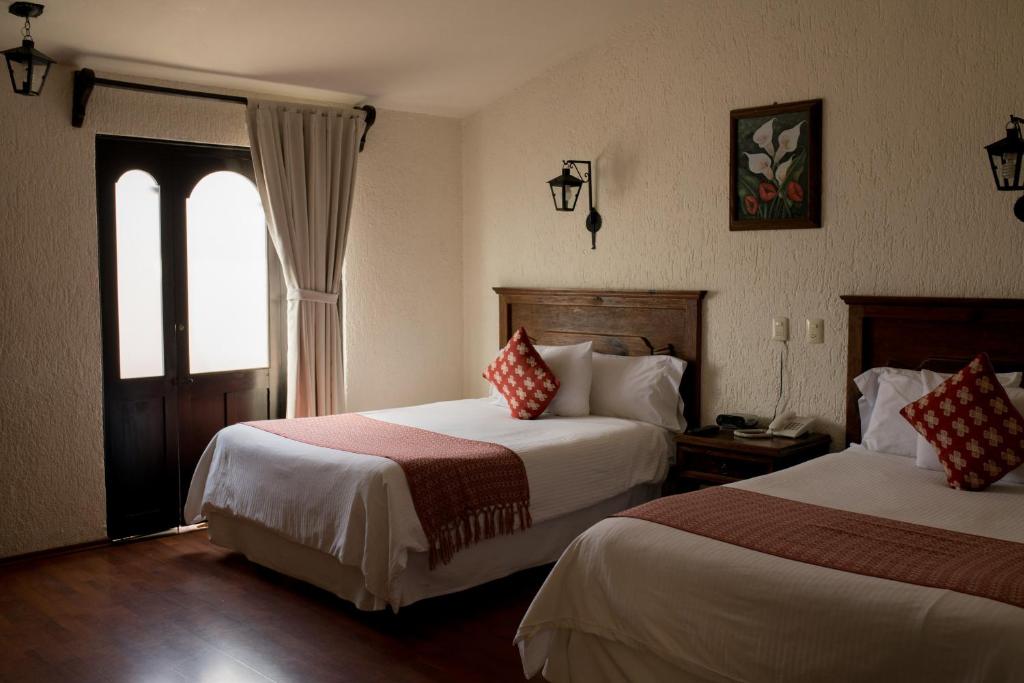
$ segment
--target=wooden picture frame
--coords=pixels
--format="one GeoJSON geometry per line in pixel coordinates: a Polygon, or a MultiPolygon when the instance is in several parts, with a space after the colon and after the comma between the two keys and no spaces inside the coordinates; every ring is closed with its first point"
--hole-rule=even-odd
{"type": "Polygon", "coordinates": [[[734,110],[730,112],[730,194],[729,231],[804,229],[821,228],[821,155],[822,99],[815,99],[734,110]]]}

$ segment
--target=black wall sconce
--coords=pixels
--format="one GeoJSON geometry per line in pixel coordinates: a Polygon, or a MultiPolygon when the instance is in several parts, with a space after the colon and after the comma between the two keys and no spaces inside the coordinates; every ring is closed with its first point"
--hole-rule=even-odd
{"type": "MultiPolygon", "coordinates": [[[[1021,175],[1022,157],[1024,157],[1024,142],[1021,129],[1024,119],[1012,114],[1007,125],[1005,138],[986,146],[997,191],[1024,191],[1021,175]]],[[[1014,204],[1014,215],[1024,223],[1024,195],[1014,204]]]]}
{"type": "Polygon", "coordinates": [[[9,7],[9,13],[25,19],[22,34],[23,39],[21,46],[3,51],[14,92],[26,96],[38,96],[41,92],[51,66],[55,61],[35,48],[31,32],[30,19],[40,16],[45,8],[42,4],[27,2],[14,2],[9,7]]]}
{"type": "Polygon", "coordinates": [[[587,184],[589,211],[585,224],[592,237],[592,249],[596,249],[596,234],[602,225],[602,218],[593,206],[592,188],[591,161],[568,160],[562,162],[563,166],[561,174],[548,182],[557,211],[574,211],[579,193],[583,185],[587,184]],[[587,172],[580,172],[578,165],[586,164],[587,172]]]}

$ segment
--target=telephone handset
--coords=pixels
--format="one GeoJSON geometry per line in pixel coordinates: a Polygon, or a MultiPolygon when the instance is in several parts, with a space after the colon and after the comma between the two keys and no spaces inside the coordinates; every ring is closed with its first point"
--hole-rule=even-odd
{"type": "Polygon", "coordinates": [[[768,432],[774,436],[789,438],[798,438],[810,430],[813,425],[814,419],[809,417],[799,417],[791,412],[787,412],[780,415],[768,425],[768,432]]]}

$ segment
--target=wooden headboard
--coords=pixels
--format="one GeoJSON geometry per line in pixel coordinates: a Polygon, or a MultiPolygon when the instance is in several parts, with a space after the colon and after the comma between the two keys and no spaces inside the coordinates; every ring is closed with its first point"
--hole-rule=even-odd
{"type": "Polygon", "coordinates": [[[1024,370],[1024,299],[976,299],[907,297],[842,296],[842,300],[849,305],[849,342],[847,372],[846,443],[861,441],[858,407],[859,392],[852,382],[854,378],[867,369],[886,366],[952,372],[962,367],[979,352],[987,351],[997,370],[1024,370]]]}
{"type": "Polygon", "coordinates": [[[702,308],[705,291],[648,291],[494,288],[499,297],[499,345],[503,345],[521,325],[541,344],[560,345],[592,341],[596,352],[619,355],[638,355],[665,354],[685,359],[687,366],[680,389],[689,426],[700,425],[702,308]]]}

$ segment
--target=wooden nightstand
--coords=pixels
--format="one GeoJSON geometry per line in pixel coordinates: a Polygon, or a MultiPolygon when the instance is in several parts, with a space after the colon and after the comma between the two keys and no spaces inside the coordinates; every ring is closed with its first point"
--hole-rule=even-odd
{"type": "Polygon", "coordinates": [[[708,486],[725,484],[777,471],[828,453],[831,441],[828,435],[811,433],[797,439],[777,438],[755,440],[735,438],[731,430],[722,430],[719,434],[712,436],[696,436],[682,433],[676,437],[676,464],[666,488],[666,494],[691,491],[708,486]]]}

